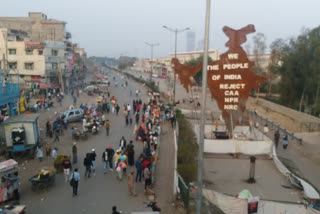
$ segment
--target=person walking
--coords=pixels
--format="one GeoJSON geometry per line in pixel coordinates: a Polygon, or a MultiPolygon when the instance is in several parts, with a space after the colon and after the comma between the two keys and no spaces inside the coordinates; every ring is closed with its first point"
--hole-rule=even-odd
{"type": "Polygon", "coordinates": [[[116,170],[117,168],[117,164],[121,155],[120,152],[122,150],[118,149],[116,152],[116,154],[114,156],[114,164],[116,170]]]}
{"type": "Polygon", "coordinates": [[[150,162],[147,167],[145,167],[144,171],[145,187],[145,191],[150,188],[151,184],[151,177],[150,166],[150,162]]]}
{"type": "Polygon", "coordinates": [[[140,124],[139,123],[140,116],[138,112],[137,112],[135,116],[135,117],[136,124],[140,124]]]}
{"type": "Polygon", "coordinates": [[[286,150],[288,146],[288,136],[286,133],[283,137],[283,149],[286,150]]]}
{"type": "Polygon", "coordinates": [[[51,158],[50,157],[51,152],[51,148],[49,143],[47,143],[45,149],[47,159],[51,158]]]}
{"type": "Polygon", "coordinates": [[[53,159],[56,159],[58,155],[58,149],[56,148],[55,147],[52,151],[51,155],[53,159]]]}
{"type": "Polygon", "coordinates": [[[9,176],[8,178],[13,184],[13,198],[15,201],[19,201],[20,199],[19,189],[20,181],[20,177],[18,176],[18,172],[16,172],[13,174],[13,178],[12,176],[9,176]]]}
{"type": "Polygon", "coordinates": [[[72,150],[73,160],[73,164],[76,164],[77,162],[77,149],[76,142],[74,142],[73,145],[72,150]]]}
{"type": "Polygon", "coordinates": [[[38,146],[37,149],[36,157],[40,160],[38,161],[41,162],[43,158],[43,154],[42,147],[40,146],[38,146]]]}
{"type": "Polygon", "coordinates": [[[73,105],[76,106],[77,101],[77,97],[75,95],[73,98],[73,105]]]}
{"type": "Polygon", "coordinates": [[[106,135],[109,136],[110,124],[109,120],[106,120],[105,126],[106,130],[106,135]]]}
{"type": "Polygon", "coordinates": [[[59,137],[60,133],[60,129],[56,128],[58,129],[55,129],[54,133],[55,131],[55,137],[54,142],[58,141],[59,142],[60,141],[59,137]]]}
{"type": "Polygon", "coordinates": [[[128,164],[131,166],[135,165],[134,164],[134,147],[132,139],[127,147],[128,159],[128,164]]]}
{"type": "Polygon", "coordinates": [[[91,153],[90,156],[92,164],[92,169],[93,175],[95,175],[96,163],[96,156],[95,149],[93,148],[91,153]]]}
{"type": "Polygon", "coordinates": [[[125,120],[126,128],[129,124],[129,119],[127,114],[125,117],[125,120]]]}
{"type": "Polygon", "coordinates": [[[90,155],[90,153],[87,153],[83,163],[85,167],[86,171],[85,169],[85,177],[86,177],[90,178],[91,174],[92,161],[90,155]]]}
{"type": "Polygon", "coordinates": [[[67,182],[69,177],[71,168],[72,168],[71,164],[70,159],[68,156],[64,156],[64,159],[62,163],[63,169],[64,167],[65,182],[67,182]]]}
{"type": "Polygon", "coordinates": [[[136,161],[135,165],[136,167],[137,172],[136,175],[136,182],[138,182],[138,178],[139,178],[139,182],[141,182],[142,172],[142,157],[140,156],[136,161]]]}
{"type": "Polygon", "coordinates": [[[109,148],[107,150],[108,159],[110,170],[113,171],[113,165],[112,163],[113,161],[112,162],[114,154],[115,153],[112,147],[113,146],[109,146],[109,148]]]}
{"type": "Polygon", "coordinates": [[[78,172],[78,168],[75,168],[73,173],[71,174],[70,179],[71,180],[72,180],[74,181],[70,183],[72,183],[73,191],[73,197],[76,196],[77,196],[78,187],[80,179],[80,173],[78,172]]]}
{"type": "Polygon", "coordinates": [[[130,104],[127,104],[128,115],[130,115],[131,111],[131,107],[130,104]]]}
{"type": "Polygon", "coordinates": [[[134,171],[131,171],[128,176],[128,191],[131,196],[137,196],[135,189],[134,175],[134,171]]]}
{"type": "Polygon", "coordinates": [[[121,138],[119,146],[120,146],[121,150],[125,150],[127,145],[126,141],[123,135],[122,138],[121,138]]]}
{"type": "Polygon", "coordinates": [[[108,149],[106,149],[105,152],[102,153],[102,161],[104,164],[104,175],[108,170],[108,163],[109,165],[108,161],[109,163],[108,153],[108,149]]]}
{"type": "Polygon", "coordinates": [[[280,136],[279,130],[277,130],[274,135],[274,139],[276,150],[278,147],[280,136]]]}
{"type": "Polygon", "coordinates": [[[116,109],[115,107],[116,111],[116,115],[118,115],[120,110],[120,107],[117,103],[116,105],[116,109]]]}

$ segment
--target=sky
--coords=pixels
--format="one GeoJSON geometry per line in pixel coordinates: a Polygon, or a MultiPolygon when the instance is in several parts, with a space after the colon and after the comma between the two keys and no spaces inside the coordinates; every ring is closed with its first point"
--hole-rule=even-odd
{"type": "MultiPolygon", "coordinates": [[[[19,17],[28,16],[28,12],[43,12],[50,18],[67,21],[67,31],[72,32],[72,41],[79,44],[85,49],[89,56],[97,56],[118,57],[122,55],[133,56],[140,58],[149,58],[151,54],[151,48],[144,43],[157,43],[161,45],[154,47],[153,57],[164,57],[174,52],[174,33],[170,32],[161,26],[165,25],[172,28],[182,29],[187,27],[194,31],[196,36],[196,44],[204,38],[206,0],[86,0],[14,0],[6,1],[2,0],[1,7],[1,16],[19,17]]],[[[287,39],[298,36],[303,28],[313,28],[320,25],[320,0],[264,0],[211,0],[210,17],[209,49],[217,49],[221,52],[226,51],[225,44],[227,38],[222,31],[223,26],[228,26],[235,29],[241,28],[249,24],[255,25],[256,31],[265,34],[267,45],[278,38],[287,39]]],[[[178,52],[186,51],[186,32],[178,34],[178,52]]],[[[248,38],[248,42],[252,44],[252,33],[248,38]]]]}

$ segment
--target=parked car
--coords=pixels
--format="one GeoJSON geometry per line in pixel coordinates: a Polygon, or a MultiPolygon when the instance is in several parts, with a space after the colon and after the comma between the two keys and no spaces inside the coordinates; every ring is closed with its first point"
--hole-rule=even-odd
{"type": "Polygon", "coordinates": [[[84,112],[82,109],[70,109],[72,110],[68,110],[62,113],[61,117],[64,116],[66,117],[68,122],[75,122],[80,121],[83,116],[84,112]]]}

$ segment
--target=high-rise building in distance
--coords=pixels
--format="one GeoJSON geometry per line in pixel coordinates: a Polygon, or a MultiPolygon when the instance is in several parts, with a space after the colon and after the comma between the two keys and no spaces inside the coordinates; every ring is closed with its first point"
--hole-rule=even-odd
{"type": "Polygon", "coordinates": [[[194,51],[195,49],[195,32],[191,31],[188,31],[187,34],[187,51],[194,51]]]}

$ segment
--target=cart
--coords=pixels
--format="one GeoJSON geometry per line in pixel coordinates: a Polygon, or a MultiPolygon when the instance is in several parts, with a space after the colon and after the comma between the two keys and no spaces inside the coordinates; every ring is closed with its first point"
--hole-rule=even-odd
{"type": "Polygon", "coordinates": [[[29,179],[32,185],[31,187],[33,191],[42,190],[49,187],[53,185],[55,181],[56,172],[55,168],[51,167],[50,168],[46,167],[47,168],[43,168],[35,175],[29,179]]]}

